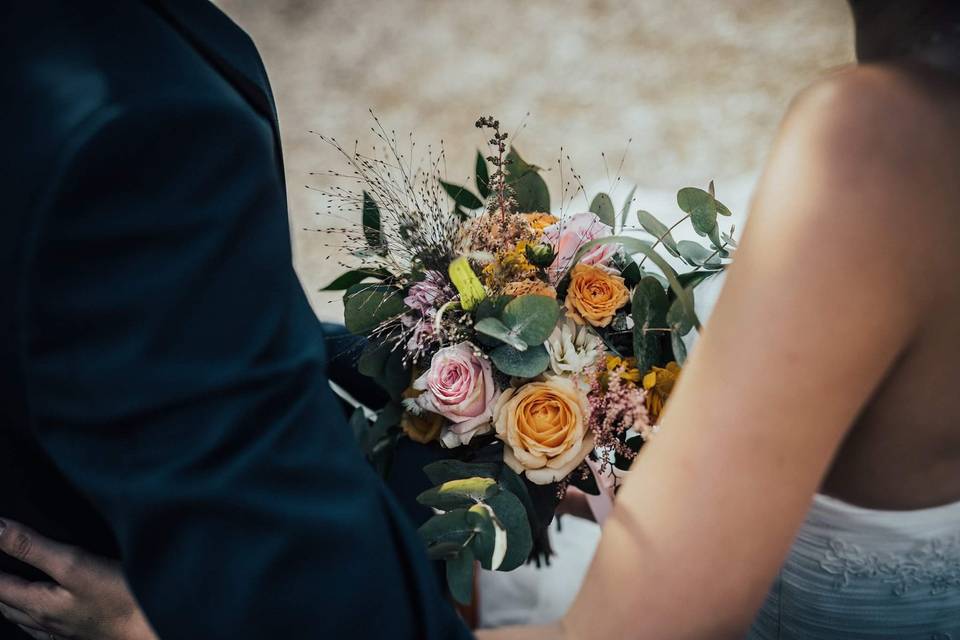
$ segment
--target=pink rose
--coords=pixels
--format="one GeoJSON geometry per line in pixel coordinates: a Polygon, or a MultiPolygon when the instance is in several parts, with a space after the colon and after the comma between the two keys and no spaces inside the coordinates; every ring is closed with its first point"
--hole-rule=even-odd
{"type": "MultiPolygon", "coordinates": [[[[605,224],[593,212],[583,212],[561,220],[543,229],[542,241],[554,246],[555,258],[549,269],[551,280],[556,282],[569,268],[576,253],[582,246],[594,239],[610,236],[612,232],[611,227],[605,224]]],[[[620,247],[616,244],[604,244],[592,249],[578,261],[582,264],[601,264],[609,260],[620,247]]]]}
{"type": "Polygon", "coordinates": [[[490,422],[496,393],[490,362],[476,355],[477,348],[467,341],[453,346],[442,348],[433,356],[429,370],[413,383],[413,388],[424,392],[417,399],[417,404],[424,410],[442,415],[453,424],[445,428],[441,439],[446,447],[450,448],[469,443],[473,436],[488,432],[492,429],[490,422]]]}

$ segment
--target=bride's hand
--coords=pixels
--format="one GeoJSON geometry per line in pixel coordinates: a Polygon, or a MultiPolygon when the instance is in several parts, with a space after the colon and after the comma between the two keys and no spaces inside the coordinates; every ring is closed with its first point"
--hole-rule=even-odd
{"type": "Polygon", "coordinates": [[[61,544],[45,538],[24,526],[10,521],[0,521],[0,551],[40,570],[56,582],[29,582],[16,577],[0,573],[0,613],[31,636],[41,640],[68,638],[80,640],[158,640],[132,595],[118,564],[89,554],[77,548],[61,544]]]}

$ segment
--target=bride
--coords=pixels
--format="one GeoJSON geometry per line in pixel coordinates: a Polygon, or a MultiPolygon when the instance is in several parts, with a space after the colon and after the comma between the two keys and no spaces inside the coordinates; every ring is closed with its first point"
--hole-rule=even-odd
{"type": "MultiPolygon", "coordinates": [[[[949,0],[853,0],[859,65],[824,78],[797,97],[784,120],[753,201],[750,222],[718,304],[663,418],[664,428],[643,452],[620,493],[581,591],[567,615],[552,625],[481,632],[482,639],[689,638],[960,638],[960,404],[953,395],[960,377],[960,283],[955,263],[960,234],[960,5],[949,0]]],[[[0,547],[40,567],[62,584],[43,588],[0,579],[0,612],[41,638],[66,637],[130,640],[153,637],[116,569],[97,559],[34,536],[28,552],[14,547],[21,526],[10,522],[0,537],[0,547]]]]}

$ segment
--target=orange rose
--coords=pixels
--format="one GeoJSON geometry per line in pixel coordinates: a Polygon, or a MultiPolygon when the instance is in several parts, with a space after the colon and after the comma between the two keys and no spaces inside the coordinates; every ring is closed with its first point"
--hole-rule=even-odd
{"type": "Polygon", "coordinates": [[[577,264],[572,270],[566,301],[567,315],[579,324],[589,324],[595,327],[605,327],[609,325],[617,311],[628,303],[630,296],[623,278],[600,266],[577,264]]]}
{"type": "Polygon", "coordinates": [[[504,461],[514,471],[527,477],[533,483],[542,485],[560,481],[569,475],[584,459],[593,448],[594,436],[588,429],[590,409],[586,396],[571,379],[559,377],[549,377],[541,381],[530,382],[516,389],[509,388],[502,393],[494,408],[494,424],[498,438],[505,442],[504,461]]]}
{"type": "Polygon", "coordinates": [[[508,283],[503,290],[503,295],[509,295],[518,297],[524,295],[539,295],[556,299],[556,290],[551,285],[539,280],[532,279],[530,280],[524,280],[508,283]]]}

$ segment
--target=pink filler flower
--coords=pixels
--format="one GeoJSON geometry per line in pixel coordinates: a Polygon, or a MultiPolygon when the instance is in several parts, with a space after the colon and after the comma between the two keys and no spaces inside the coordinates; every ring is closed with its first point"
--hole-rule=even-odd
{"type": "MultiPolygon", "coordinates": [[[[576,253],[582,246],[595,239],[610,236],[612,232],[611,227],[603,223],[595,213],[585,211],[563,219],[543,229],[542,241],[554,246],[555,258],[548,271],[551,279],[555,283],[569,268],[576,253]]],[[[607,262],[619,249],[619,245],[613,243],[598,246],[591,250],[580,259],[580,264],[599,264],[607,262]]]]}

